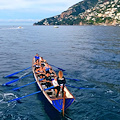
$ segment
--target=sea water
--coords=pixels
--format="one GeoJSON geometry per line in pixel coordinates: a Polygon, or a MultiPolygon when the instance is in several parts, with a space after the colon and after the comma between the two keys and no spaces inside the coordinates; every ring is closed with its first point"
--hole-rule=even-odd
{"type": "MultiPolygon", "coordinates": [[[[67,78],[79,79],[81,81],[66,79],[67,84],[77,87],[85,88],[82,89],[67,87],[74,96],[76,101],[65,111],[65,118],[63,118],[56,116],[57,119],[88,120],[120,120],[120,27],[104,26],[59,26],[59,28],[54,28],[54,26],[35,26],[29,25],[20,26],[23,28],[19,28],[19,26],[1,25],[0,28],[0,92],[0,120],[51,120],[56,119],[51,116],[55,116],[54,112],[50,115],[47,111],[48,107],[40,100],[40,94],[31,96],[21,99],[19,103],[15,101],[10,103],[8,101],[17,97],[25,96],[26,95],[37,91],[38,89],[36,85],[34,84],[22,88],[18,91],[12,91],[11,89],[27,84],[34,81],[34,79],[32,75],[26,78],[20,80],[7,86],[2,86],[2,84],[12,80],[25,75],[31,73],[31,69],[21,72],[17,74],[12,78],[2,78],[5,76],[24,69],[32,65],[32,59],[36,53],[37,53],[45,59],[51,64],[63,69],[65,69],[64,76],[67,78]]],[[[59,70],[54,67],[52,68],[58,73],[59,70]]]]}

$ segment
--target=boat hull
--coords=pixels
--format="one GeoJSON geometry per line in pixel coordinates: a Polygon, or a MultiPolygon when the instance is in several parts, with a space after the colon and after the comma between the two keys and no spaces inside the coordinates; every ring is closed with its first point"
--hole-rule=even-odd
{"type": "MultiPolygon", "coordinates": [[[[63,97],[56,98],[55,96],[55,98],[51,98],[44,89],[41,84],[41,83],[38,78],[34,70],[34,67],[32,67],[34,78],[39,88],[42,92],[44,96],[47,100],[57,111],[62,112],[63,106],[63,97]]],[[[65,103],[64,110],[65,110],[73,103],[75,99],[73,95],[69,92],[69,90],[65,87],[64,89],[66,93],[65,103]]],[[[33,62],[34,64],[34,61],[33,62]]]]}
{"type": "MultiPolygon", "coordinates": [[[[60,113],[62,111],[63,105],[63,99],[58,99],[60,100],[54,100],[53,99],[52,104],[60,113]]],[[[72,98],[70,99],[65,99],[65,110],[73,103],[74,99],[72,98]]]]}

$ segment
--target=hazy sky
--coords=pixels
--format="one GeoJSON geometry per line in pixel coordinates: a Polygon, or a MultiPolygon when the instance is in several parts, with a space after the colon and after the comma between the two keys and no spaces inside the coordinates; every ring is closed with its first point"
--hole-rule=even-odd
{"type": "Polygon", "coordinates": [[[8,20],[12,19],[17,20],[22,19],[20,20],[25,19],[40,19],[38,20],[45,18],[57,15],[66,10],[71,6],[81,1],[84,1],[82,0],[0,0],[0,20],[8,20]]]}

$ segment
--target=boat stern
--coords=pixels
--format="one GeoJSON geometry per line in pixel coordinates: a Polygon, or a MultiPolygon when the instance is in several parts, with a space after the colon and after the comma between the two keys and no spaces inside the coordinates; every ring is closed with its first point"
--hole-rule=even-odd
{"type": "MultiPolygon", "coordinates": [[[[52,103],[56,110],[57,109],[60,113],[62,111],[63,105],[63,99],[57,99],[59,100],[55,99],[57,100],[52,100],[52,103]]],[[[74,98],[68,98],[70,99],[65,99],[65,110],[74,102],[74,98]]]]}

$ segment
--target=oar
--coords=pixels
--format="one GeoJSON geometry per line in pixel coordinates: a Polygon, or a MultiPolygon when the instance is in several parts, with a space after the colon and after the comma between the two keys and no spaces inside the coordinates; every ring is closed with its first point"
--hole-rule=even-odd
{"type": "Polygon", "coordinates": [[[56,65],[48,64],[60,70],[65,71],[64,69],[54,66],[56,65]]]}
{"type": "MultiPolygon", "coordinates": [[[[67,79],[73,80],[76,81],[81,81],[80,79],[76,79],[64,77],[67,79]]],[[[88,80],[81,80],[83,81],[87,81],[88,80]]]]}
{"type": "Polygon", "coordinates": [[[75,79],[64,77],[67,79],[78,81],[82,81],[81,80],[77,79],[75,79]]]}
{"type": "Polygon", "coordinates": [[[63,104],[62,108],[63,112],[62,110],[63,113],[63,117],[64,116],[65,104],[65,100],[66,92],[64,90],[63,97],[63,104]]]}
{"type": "Polygon", "coordinates": [[[17,72],[11,74],[4,77],[5,78],[7,78],[19,73],[28,69],[32,67],[27,67],[29,68],[26,68],[17,72]]]}
{"type": "MultiPolygon", "coordinates": [[[[38,81],[34,81],[34,82],[29,83],[25,85],[12,89],[13,90],[15,91],[19,89],[27,86],[37,82],[38,81]]],[[[44,78],[40,79],[38,80],[41,81],[44,79],[44,78]]]]}
{"type": "Polygon", "coordinates": [[[69,85],[66,85],[66,86],[74,88],[83,89],[96,89],[94,88],[89,88],[77,87],[69,85]]]}
{"type": "MultiPolygon", "coordinates": [[[[17,98],[13,99],[7,102],[10,102],[22,99],[23,98],[36,94],[41,92],[42,91],[39,91],[32,93],[25,96],[24,96],[17,98]]],[[[44,91],[51,89],[55,87],[53,86],[50,87],[43,90],[46,90],[44,91]]]]}
{"type": "Polygon", "coordinates": [[[4,84],[1,84],[4,86],[8,85],[12,83],[16,82],[21,79],[29,76],[33,74],[29,74],[29,75],[24,76],[20,78],[10,81],[4,84]]]}

